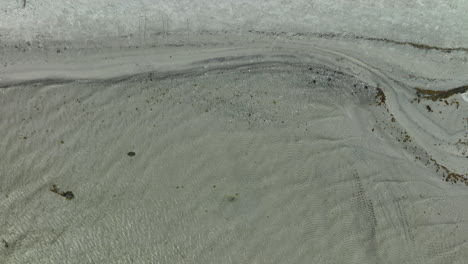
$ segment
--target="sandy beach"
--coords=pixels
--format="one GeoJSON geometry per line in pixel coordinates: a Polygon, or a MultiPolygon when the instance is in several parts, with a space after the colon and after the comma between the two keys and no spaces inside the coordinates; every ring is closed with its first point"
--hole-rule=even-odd
{"type": "Polygon", "coordinates": [[[143,46],[111,39],[107,42],[50,41],[42,48],[34,42],[8,42],[1,48],[0,85],[0,154],[0,263],[340,263],[466,263],[468,252],[468,80],[467,51],[457,47],[449,51],[440,48],[356,37],[296,34],[274,35],[252,31],[243,35],[220,32],[213,34],[201,31],[190,35],[174,32],[162,43],[145,36],[143,46]]]}

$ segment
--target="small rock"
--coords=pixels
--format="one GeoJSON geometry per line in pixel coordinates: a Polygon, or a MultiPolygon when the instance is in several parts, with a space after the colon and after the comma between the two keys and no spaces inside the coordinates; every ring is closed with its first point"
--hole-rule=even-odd
{"type": "Polygon", "coordinates": [[[63,196],[68,200],[72,200],[74,198],[74,194],[70,191],[68,191],[61,194],[63,196]]]}

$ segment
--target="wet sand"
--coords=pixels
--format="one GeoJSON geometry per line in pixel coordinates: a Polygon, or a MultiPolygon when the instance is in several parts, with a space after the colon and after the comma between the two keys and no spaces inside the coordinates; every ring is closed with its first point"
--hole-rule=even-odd
{"type": "MultiPolygon", "coordinates": [[[[89,49],[70,48],[64,53],[49,54],[47,65],[41,60],[21,63],[20,54],[16,63],[0,70],[1,149],[3,160],[1,168],[0,231],[3,246],[0,257],[6,263],[430,263],[462,263],[467,258],[468,220],[466,180],[468,176],[468,103],[462,97],[463,91],[457,90],[442,98],[425,97],[416,88],[428,91],[448,91],[467,84],[463,63],[456,64],[440,51],[421,51],[409,45],[388,47],[378,42],[366,44],[326,39],[309,39],[284,42],[247,43],[237,46],[166,47],[89,49]]],[[[462,58],[467,56],[461,51],[449,56],[462,58]]]]}

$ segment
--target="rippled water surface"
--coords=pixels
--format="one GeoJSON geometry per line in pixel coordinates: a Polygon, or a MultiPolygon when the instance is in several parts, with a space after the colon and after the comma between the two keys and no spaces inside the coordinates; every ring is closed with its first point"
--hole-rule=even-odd
{"type": "MultiPolygon", "coordinates": [[[[414,74],[409,63],[394,64],[393,56],[383,56],[378,46],[365,52],[336,42],[332,45],[312,45],[307,41],[272,46],[209,47],[199,50],[194,47],[156,47],[140,50],[87,50],[86,60],[74,63],[62,63],[60,57],[50,57],[50,66],[19,71],[2,72],[0,135],[2,142],[0,233],[4,246],[0,254],[5,263],[422,263],[463,263],[467,257],[466,242],[468,238],[467,182],[468,172],[468,103],[462,98],[468,87],[462,76],[449,80],[414,74]]],[[[409,45],[392,43],[415,52],[435,52],[424,57],[439,56],[443,51],[420,51],[409,45]]],[[[392,51],[401,62],[414,56],[392,51]]],[[[71,56],[84,55],[83,51],[69,50],[71,56]]],[[[463,50],[453,57],[466,58],[463,50]]],[[[432,64],[426,63],[427,72],[433,71],[432,64]]]]}

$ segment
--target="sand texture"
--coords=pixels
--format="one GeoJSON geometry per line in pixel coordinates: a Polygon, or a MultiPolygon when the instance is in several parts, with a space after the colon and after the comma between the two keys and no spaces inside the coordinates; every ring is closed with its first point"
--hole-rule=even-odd
{"type": "Polygon", "coordinates": [[[226,35],[221,44],[184,46],[126,47],[111,45],[104,47],[55,45],[61,49],[38,50],[34,47],[25,52],[4,51],[5,57],[12,63],[0,68],[0,195],[0,263],[287,263],[412,263],[425,264],[466,263],[468,256],[468,103],[464,99],[468,80],[465,51],[450,52],[422,49],[407,45],[348,39],[312,38],[265,39],[260,33],[256,42],[225,44],[239,37],[226,35]]]}

